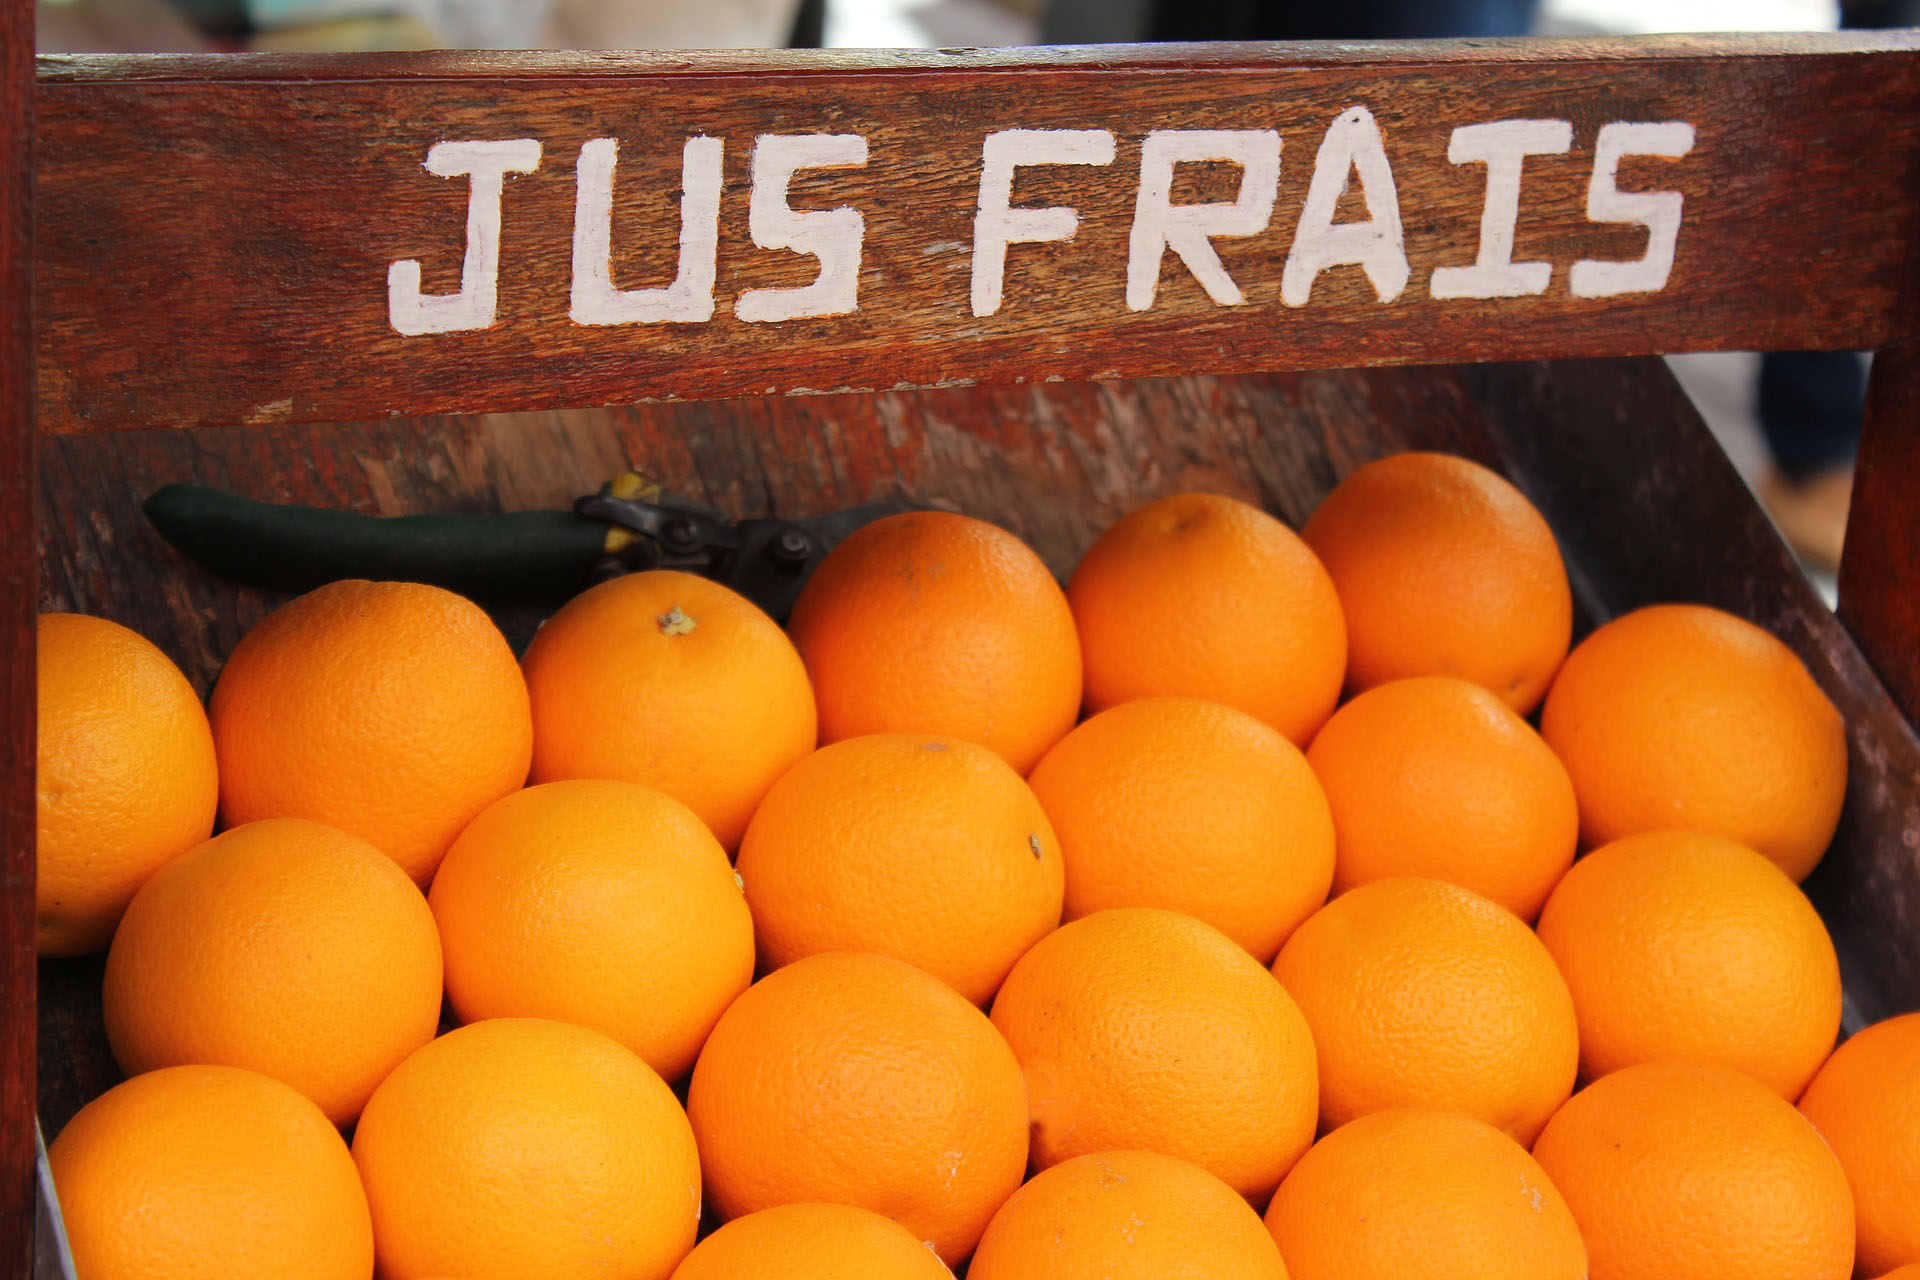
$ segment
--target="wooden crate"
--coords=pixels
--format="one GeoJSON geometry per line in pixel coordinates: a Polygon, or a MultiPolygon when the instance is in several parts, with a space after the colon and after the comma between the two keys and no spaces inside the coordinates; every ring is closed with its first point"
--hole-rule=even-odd
{"type": "Polygon", "coordinates": [[[1237,493],[1297,523],[1344,473],[1396,448],[1448,448],[1499,466],[1538,503],[1561,537],[1585,625],[1657,599],[1700,599],[1754,619],[1791,643],[1849,719],[1851,778],[1840,837],[1809,888],[1837,937],[1852,1025],[1920,1005],[1920,565],[1915,565],[1920,38],[1913,35],[1159,48],[908,54],[417,55],[318,59],[72,58],[31,67],[28,0],[0,0],[7,152],[0,159],[0,406],[0,529],[10,550],[0,582],[0,811],[7,825],[0,965],[16,1013],[0,1038],[0,1233],[10,1271],[25,1274],[36,1113],[51,1131],[116,1078],[98,1021],[99,959],[39,965],[32,956],[32,615],[38,607],[102,611],[158,640],[204,691],[240,633],[278,601],[204,575],[161,544],[137,515],[138,499],[170,480],[378,512],[546,507],[570,501],[628,462],[734,515],[813,512],[891,496],[945,500],[1018,531],[1063,573],[1103,525],[1139,500],[1190,487],[1237,493]],[[1838,620],[1821,607],[1663,367],[1626,355],[1749,348],[1880,348],[1838,620]]]}

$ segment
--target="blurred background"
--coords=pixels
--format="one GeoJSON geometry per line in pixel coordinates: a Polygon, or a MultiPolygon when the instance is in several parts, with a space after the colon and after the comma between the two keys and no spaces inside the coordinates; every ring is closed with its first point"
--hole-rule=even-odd
{"type": "MultiPolygon", "coordinates": [[[[1126,41],[1157,38],[1352,37],[1412,35],[1649,33],[1667,31],[1814,30],[1920,22],[1920,0],[1690,0],[1255,0],[39,0],[39,42],[43,52],[236,50],[317,51],[446,48],[942,47],[1126,41]]],[[[1838,562],[1865,379],[1865,357],[1831,352],[1811,357],[1740,354],[1673,357],[1670,363],[1741,472],[1831,599],[1831,568],[1838,562]]]]}
{"type": "MultiPolygon", "coordinates": [[[[1153,39],[1157,0],[39,0],[42,51],[234,49],[495,48],[771,47],[798,44],[844,47],[932,47],[1153,39]]],[[[1837,0],[1539,0],[1514,6],[1538,33],[1833,29],[1841,18],[1837,0]]],[[[1259,0],[1215,0],[1178,6],[1217,25],[1241,21],[1259,0]]],[[[1429,27],[1447,23],[1447,4],[1411,0],[1398,6],[1429,27]]],[[[1322,25],[1350,22],[1343,5],[1316,4],[1322,25]]]]}

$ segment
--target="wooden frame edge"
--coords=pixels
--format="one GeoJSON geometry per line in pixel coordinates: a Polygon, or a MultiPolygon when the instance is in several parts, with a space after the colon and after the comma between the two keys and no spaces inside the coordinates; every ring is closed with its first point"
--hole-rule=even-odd
{"type": "Polygon", "coordinates": [[[34,440],[33,243],[34,0],[0,0],[0,717],[0,925],[0,973],[7,1013],[0,1039],[0,1271],[26,1277],[32,1265],[36,1177],[36,1076],[35,771],[36,751],[35,646],[38,572],[33,473],[34,440]]]}
{"type": "Polygon", "coordinates": [[[1646,62],[1698,60],[1735,54],[1752,57],[1866,53],[1920,49],[1920,31],[1847,31],[1818,33],[1715,33],[1618,37],[1530,37],[1466,40],[1249,42],[878,50],[451,51],[347,54],[49,54],[38,59],[39,79],[48,87],[106,81],[245,81],[257,79],[361,80],[389,75],[414,81],[464,78],[590,79],[597,74],[786,75],[1019,71],[1041,67],[1063,70],[1219,70],[1368,65],[1403,68],[1476,63],[1548,63],[1604,57],[1646,62]]]}

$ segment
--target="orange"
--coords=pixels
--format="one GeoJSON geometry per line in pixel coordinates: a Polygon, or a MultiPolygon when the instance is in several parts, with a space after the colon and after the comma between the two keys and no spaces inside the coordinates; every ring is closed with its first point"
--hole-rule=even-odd
{"type": "Polygon", "coordinates": [[[441,1010],[442,953],[431,913],[419,890],[392,861],[366,842],[323,824],[297,819],[268,819],[229,830],[164,867],[135,895],[107,958],[103,996],[105,1030],[116,1058],[127,1074],[195,1062],[245,1067],[285,1082],[309,1098],[336,1124],[351,1124],[379,1082],[406,1056],[433,1038],[441,1010]]]}
{"type": "Polygon", "coordinates": [[[1035,946],[1013,969],[991,1012],[1024,1071],[1031,1100],[1033,1165],[1041,1170],[1082,1155],[1126,1148],[1157,1152],[1196,1163],[1249,1199],[1263,1200],[1312,1140],[1317,1101],[1313,1048],[1306,1024],[1293,1000],[1245,950],[1211,927],[1188,916],[1147,907],[1102,911],[1064,926],[1035,946]]]}
{"type": "Polygon", "coordinates": [[[1572,620],[1571,593],[1562,557],[1547,522],[1519,490],[1488,468],[1454,455],[1412,451],[1378,459],[1349,474],[1318,506],[1300,534],[1322,560],[1339,594],[1349,627],[1348,689],[1361,690],[1409,676],[1455,676],[1483,686],[1523,715],[1536,707],[1568,650],[1572,620]]]}
{"type": "Polygon", "coordinates": [[[989,1001],[1018,956],[1060,922],[1063,876],[1060,848],[1045,813],[1025,782],[994,751],[956,738],[878,733],[826,746],[790,770],[766,796],[742,844],[737,864],[765,963],[774,968],[823,951],[869,951],[892,956],[932,973],[978,1005],[989,1001]]]}
{"type": "Polygon", "coordinates": [[[673,1280],[807,1280],[949,1280],[953,1275],[930,1249],[899,1224],[869,1210],[846,1205],[813,1202],[774,1206],[727,1223],[700,1243],[673,1274],[673,1280]]]}
{"type": "Polygon", "coordinates": [[[1284,1180],[1267,1211],[1266,1223],[1288,1261],[1295,1280],[1587,1280],[1587,1256],[1568,1205],[1540,1166],[1511,1137],[1474,1118],[1456,1113],[1416,1108],[1374,1112],[1332,1131],[1304,1156],[1284,1180]]]}
{"type": "Polygon", "coordinates": [[[1671,831],[1629,837],[1594,851],[1575,865],[1550,899],[1537,931],[1567,981],[1579,1022],[1582,1077],[1589,1080],[1637,1063],[1673,1059],[1718,1063],[1745,1072],[1792,1102],[1832,1051],[1841,1016],[1841,981],[1833,943],[1812,905],[1785,873],[1749,849],[1719,836],[1671,831]]]}
{"type": "Polygon", "coordinates": [[[210,715],[221,775],[221,818],[228,827],[271,817],[300,817],[326,822],[374,843],[424,886],[458,831],[487,804],[524,784],[532,743],[526,690],[509,646],[489,618],[472,601],[423,584],[342,580],[299,596],[264,619],[237,644],[213,690],[210,715]]]}
{"type": "Polygon", "coordinates": [[[983,1014],[941,981],[901,961],[874,954],[834,953],[808,957],[766,976],[733,1003],[714,1030],[694,1070],[687,1107],[702,1152],[708,1194],[722,1218],[738,1217],[782,1204],[819,1200],[861,1206],[896,1220],[951,1265],[970,1254],[994,1211],[1020,1183],[1027,1163],[1027,1105],[1019,1064],[983,1014]]]}
{"type": "Polygon", "coordinates": [[[1879,1280],[1920,1280],[1920,1262],[1902,1266],[1880,1277],[1879,1280]]]}
{"type": "Polygon", "coordinates": [[[1722,611],[1695,605],[1660,605],[1633,611],[1596,630],[1573,651],[1550,692],[1542,717],[1542,735],[1567,767],[1578,799],[1583,843],[1591,847],[1645,831],[1679,828],[1722,834],[1764,854],[1797,881],[1804,879],[1821,858],[1836,828],[1846,784],[1847,750],[1843,719],[1792,651],[1761,628],[1722,611]]]}
{"type": "Polygon", "coordinates": [[[575,780],[539,785],[498,800],[469,824],[446,855],[428,898],[445,948],[447,996],[463,1021],[515,1016],[542,1017],[589,1027],[618,1040],[669,1081],[684,1076],[720,1013],[751,982],[754,960],[752,921],[725,853],[691,809],[661,792],[631,782],[575,780]]]}
{"type": "Polygon", "coordinates": [[[1810,1123],[1766,1087],[1727,1067],[1667,1061],[1628,1068],[1601,1079],[1580,1092],[1550,1121],[1534,1148],[1534,1156],[1566,1198],[1587,1245],[1593,1280],[1848,1280],[1854,1263],[1854,1207],[1839,1163],[1810,1123]]]}
{"type": "Polygon", "coordinates": [[[1909,1013],[1871,1026],[1843,1043],[1816,1075],[1800,1100],[1800,1108],[1833,1148],[1851,1184],[1856,1205],[1859,1266],[1868,1275],[1907,1265],[1920,1266],[1920,1013],[1909,1013]]]}
{"type": "Polygon", "coordinates": [[[1254,715],[1302,747],[1335,708],[1347,662],[1347,630],[1333,583],[1313,552],[1283,523],[1255,507],[1217,494],[1180,494],[1141,506],[1108,528],[1086,553],[1066,588],[1085,657],[1087,707],[1096,712],[1128,700],[1153,695],[1185,695],[1221,702],[1254,715]]]}
{"type": "Polygon", "coordinates": [[[1057,582],[1033,551],[1012,534],[980,520],[936,510],[890,516],[859,529],[833,549],[814,572],[797,601],[788,624],[819,698],[821,740],[829,743],[860,735],[891,731],[959,737],[989,747],[1023,775],[1074,724],[1081,702],[1081,657],[1071,615],[1057,582]]]}
{"type": "Polygon", "coordinates": [[[1401,1107],[1424,1107],[1468,1113],[1527,1145],[1573,1089],[1578,1062],[1575,1012],[1565,984],[1540,941],[1512,913],[1467,890],[1434,879],[1398,878],[1373,882],[1335,899],[1298,929],[1279,954],[1273,970],[1304,1013],[1318,1052],[1321,1128],[1330,1130],[1371,1112],[1401,1107]]]}
{"type": "Polygon", "coordinates": [[[1447,880],[1489,898],[1528,921],[1533,919],[1573,860],[1579,833],[1573,787],[1560,761],[1519,715],[1480,685],[1450,677],[1418,677],[1388,682],[1363,692],[1336,712],[1312,743],[1306,756],[1326,791],[1338,840],[1334,892],[1395,875],[1447,880]]]}
{"type": "Polygon", "coordinates": [[[1143,1151],[1113,1151],[1075,1158],[1042,1171],[1008,1200],[990,1225],[968,1273],[971,1280],[1167,1280],[1178,1277],[1212,1280],[1287,1280],[1289,1270],[1249,1204],[1217,1178],[1185,1160],[1143,1151]]]}
{"type": "Polygon", "coordinates": [[[192,1064],[140,1075],[109,1090],[78,1112],[49,1147],[48,1158],[77,1274],[91,1280],[262,1280],[367,1280],[375,1262],[367,1202],[343,1139],[312,1103],[281,1082],[233,1067],[192,1064]]]}
{"type": "Polygon", "coordinates": [[[1037,765],[1029,780],[1061,840],[1066,872],[1065,916],[1072,920],[1111,907],[1161,907],[1191,914],[1225,933],[1265,964],[1297,925],[1324,902],[1334,870],[1334,829],[1326,798],[1301,752],[1269,726],[1244,712],[1195,698],[1144,698],[1107,709],[1076,728],[1037,765]]]}
{"type": "Polygon", "coordinates": [[[693,1246],[700,1209],[700,1166],[688,1122],[672,1092],[635,1054],[595,1031],[542,1019],[494,1019],[457,1029],[410,1055],[374,1093],[355,1132],[352,1150],[371,1206],[380,1275],[386,1280],[412,1280],[451,1275],[473,1280],[574,1280],[585,1275],[620,1280],[665,1280],[693,1246]]]}
{"type": "Polygon", "coordinates": [[[621,577],[597,585],[571,601],[542,626],[527,649],[523,664],[534,718],[533,782],[591,778],[621,779],[657,788],[692,808],[729,852],[736,847],[756,804],[780,774],[815,747],[817,728],[814,695],[799,656],[782,630],[753,603],[719,583],[688,573],[660,569],[621,577]]]}
{"type": "Polygon", "coordinates": [[[104,948],[128,902],[149,874],[211,835],[218,795],[213,739],[198,698],[178,668],[151,642],[117,623],[87,615],[54,613],[40,615],[37,627],[36,897],[38,954],[68,957],[104,948]]]}

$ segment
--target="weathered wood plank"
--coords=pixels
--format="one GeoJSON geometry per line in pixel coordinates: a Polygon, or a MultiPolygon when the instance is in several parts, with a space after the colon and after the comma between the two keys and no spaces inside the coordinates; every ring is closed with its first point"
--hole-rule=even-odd
{"type": "Polygon", "coordinates": [[[0,0],[0,546],[7,549],[0,557],[0,998],[8,1014],[0,1024],[0,1273],[25,1276],[31,1267],[35,1194],[35,1030],[25,1013],[35,1007],[35,624],[38,566],[31,550],[36,533],[33,509],[34,406],[32,161],[33,157],[33,0],[0,0]]]}
{"type": "Polygon", "coordinates": [[[787,392],[1745,347],[1873,346],[1914,333],[1915,176],[1920,150],[1920,35],[1850,34],[1822,38],[1207,47],[884,55],[413,55],[339,60],[86,59],[48,62],[41,86],[40,374],[43,430],[360,418],[787,392]],[[422,168],[437,142],[538,142],[538,168],[501,176],[497,279],[490,325],[409,335],[399,329],[486,321],[479,252],[469,306],[389,295],[392,264],[418,262],[418,292],[444,298],[462,287],[473,165],[532,166],[533,154],[441,156],[439,178],[422,168]],[[1491,270],[1437,288],[1542,290],[1501,297],[1436,297],[1435,272],[1498,259],[1498,210],[1481,245],[1491,165],[1470,160],[1457,128],[1533,119],[1512,228],[1513,260],[1548,264],[1544,282],[1491,270]],[[1068,130],[1096,163],[1024,164],[1011,172],[1011,207],[1074,209],[1071,240],[1022,241],[1067,229],[1015,225],[998,269],[986,139],[1007,130],[1052,131],[1022,155],[1056,155],[1068,130]],[[1234,232],[1162,251],[1153,209],[1241,199],[1234,232]],[[1232,130],[1240,162],[1148,163],[1195,139],[1148,135],[1232,130]],[[822,260],[778,245],[794,235],[859,253],[835,286],[799,299],[822,260]],[[611,205],[575,223],[595,139],[614,139],[611,205]],[[779,190],[768,160],[820,134],[849,139],[779,190]],[[1383,231],[1367,267],[1337,262],[1361,251],[1315,228],[1370,219],[1383,231]],[[1631,263],[1653,254],[1638,283],[1583,263],[1631,263]],[[1673,228],[1671,268],[1660,281],[1659,234],[1635,219],[1673,228]],[[637,301],[608,291],[661,290],[680,278],[679,294],[637,301]],[[825,313],[756,321],[745,316],[811,307],[825,313]],[[1278,149],[1271,210],[1263,174],[1278,149]],[[1404,255],[1386,229],[1396,209],[1404,255]]]}
{"type": "MultiPolygon", "coordinates": [[[[1912,45],[1882,32],[1852,29],[1834,33],[1684,33],[1643,36],[1585,36],[1575,39],[1451,39],[1386,41],[1216,42],[946,49],[558,50],[527,51],[449,50],[411,52],[402,59],[405,80],[489,78],[578,80],[594,76],[623,77],[639,71],[688,72],[757,77],[827,75],[872,71],[927,71],[1020,72],[1038,68],[1147,69],[1242,68],[1254,62],[1305,68],[1361,61],[1382,64],[1550,63],[1605,58],[1680,61],[1727,57],[1792,58],[1811,53],[1865,53],[1912,45]]],[[[42,81],[243,81],[284,78],[355,81],[395,75],[396,59],[380,53],[230,55],[225,53],[148,58],[137,55],[82,53],[41,58],[42,81]]]]}

